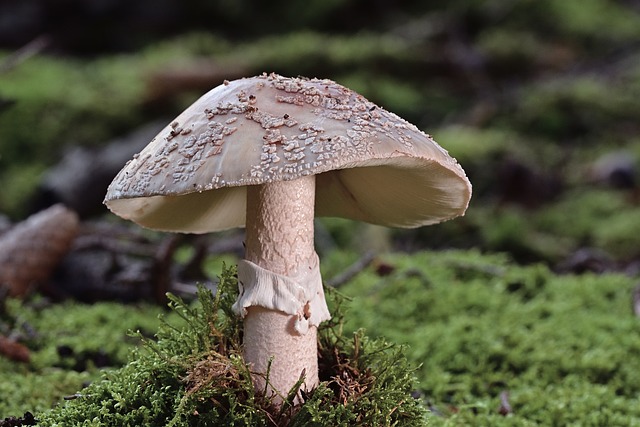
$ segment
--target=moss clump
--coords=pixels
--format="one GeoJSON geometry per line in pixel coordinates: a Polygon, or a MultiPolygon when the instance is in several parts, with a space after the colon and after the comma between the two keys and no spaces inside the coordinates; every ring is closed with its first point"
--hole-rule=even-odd
{"type": "Polygon", "coordinates": [[[96,145],[141,121],[140,106],[144,88],[140,67],[125,58],[112,58],[90,62],[43,56],[36,56],[5,73],[0,80],[0,95],[7,103],[0,111],[0,181],[6,182],[6,190],[0,194],[0,210],[16,217],[24,213],[24,207],[41,177],[41,172],[67,148],[73,145],[96,145]]]}
{"type": "Polygon", "coordinates": [[[53,402],[73,393],[82,388],[83,384],[99,378],[101,369],[114,369],[126,363],[132,348],[140,343],[127,335],[126,329],[139,329],[148,335],[157,329],[158,321],[157,317],[163,308],[146,304],[126,305],[110,302],[104,302],[90,305],[69,301],[54,304],[41,297],[34,297],[25,301],[9,299],[0,302],[0,333],[16,339],[28,349],[29,360],[16,361],[0,355],[0,420],[10,415],[19,415],[27,411],[35,413],[50,409],[53,402]]]}
{"type": "Polygon", "coordinates": [[[353,297],[358,307],[349,317],[344,329],[365,327],[372,337],[383,336],[408,346],[405,355],[418,369],[421,391],[433,409],[428,423],[433,426],[492,426],[637,425],[640,415],[640,360],[628,356],[640,350],[640,338],[637,333],[639,322],[631,307],[632,296],[638,279],[618,274],[556,275],[542,264],[516,265],[505,255],[488,255],[473,251],[418,252],[410,256],[389,255],[377,261],[390,274],[380,275],[375,265],[342,287],[341,291],[353,297]],[[502,392],[507,392],[511,410],[506,414],[500,410],[502,392]]]}
{"type": "MultiPolygon", "coordinates": [[[[176,426],[232,425],[248,426],[424,425],[426,409],[409,395],[415,378],[400,349],[378,340],[368,340],[360,330],[349,339],[342,335],[340,316],[320,331],[319,348],[322,384],[307,396],[304,405],[293,406],[289,397],[280,408],[253,388],[250,373],[241,356],[241,323],[231,310],[238,282],[233,269],[224,269],[216,295],[202,288],[199,292],[197,304],[189,305],[173,295],[169,306],[183,319],[182,327],[163,322],[154,341],[144,339],[143,349],[135,352],[131,362],[119,370],[105,373],[103,379],[92,384],[80,392],[77,398],[38,416],[40,426],[131,426],[135,425],[176,426]]],[[[288,396],[295,396],[295,388],[288,396]]]]}

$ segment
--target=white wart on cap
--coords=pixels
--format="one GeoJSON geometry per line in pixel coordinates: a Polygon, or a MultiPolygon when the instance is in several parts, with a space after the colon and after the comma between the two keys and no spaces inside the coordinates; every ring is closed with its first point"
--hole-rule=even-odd
{"type": "Polygon", "coordinates": [[[114,213],[148,228],[170,231],[202,233],[244,226],[246,215],[246,186],[293,179],[310,174],[316,175],[316,215],[348,218],[386,226],[410,228],[437,223],[464,214],[471,196],[471,185],[461,167],[443,148],[413,125],[370,102],[360,95],[330,80],[295,78],[264,74],[260,76],[226,82],[201,97],[158,134],[148,146],[128,163],[109,186],[105,203],[114,213]]]}

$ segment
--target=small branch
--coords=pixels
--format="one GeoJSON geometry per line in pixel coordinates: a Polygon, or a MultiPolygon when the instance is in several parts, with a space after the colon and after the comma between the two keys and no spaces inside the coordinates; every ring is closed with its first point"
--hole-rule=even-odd
{"type": "Polygon", "coordinates": [[[150,281],[153,289],[153,293],[156,303],[165,305],[167,301],[166,294],[169,290],[171,281],[171,269],[173,256],[177,248],[183,237],[182,235],[173,235],[163,240],[158,247],[152,264],[150,281]]]}
{"type": "Polygon", "coordinates": [[[0,64],[0,73],[6,73],[31,57],[39,53],[49,46],[50,42],[50,38],[45,35],[41,35],[28,43],[5,58],[0,64]]]}
{"type": "MultiPolygon", "coordinates": [[[[192,298],[196,297],[198,289],[198,285],[197,284],[181,282],[182,281],[174,281],[171,285],[171,292],[176,294],[181,297],[185,297],[192,298]]],[[[215,294],[217,290],[218,282],[206,282],[201,284],[203,286],[207,289],[211,290],[215,294]]]]}
{"type": "Polygon", "coordinates": [[[103,249],[111,253],[127,254],[128,255],[144,257],[153,257],[156,253],[155,247],[151,244],[147,244],[130,241],[121,240],[104,236],[96,235],[85,235],[77,238],[73,246],[73,250],[80,251],[95,249],[103,249]]]}
{"type": "Polygon", "coordinates": [[[500,406],[498,410],[499,414],[505,416],[510,414],[514,412],[510,404],[509,399],[509,395],[507,391],[502,391],[500,394],[500,406]]]}
{"type": "Polygon", "coordinates": [[[366,252],[364,255],[342,272],[339,274],[326,281],[326,286],[334,288],[337,288],[347,283],[365,269],[373,262],[375,258],[375,254],[372,252],[366,252]]]}
{"type": "Polygon", "coordinates": [[[638,285],[633,289],[632,294],[632,306],[634,314],[636,317],[640,317],[640,285],[638,285]]]}

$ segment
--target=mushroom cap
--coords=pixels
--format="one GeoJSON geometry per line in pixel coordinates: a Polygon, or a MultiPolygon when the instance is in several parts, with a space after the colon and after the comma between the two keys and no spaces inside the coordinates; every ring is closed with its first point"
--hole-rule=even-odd
{"type": "Polygon", "coordinates": [[[116,214],[148,228],[170,231],[202,233],[244,226],[246,214],[246,186],[291,180],[310,174],[316,175],[316,215],[342,217],[386,226],[410,228],[437,223],[464,214],[471,196],[471,185],[459,164],[431,138],[413,125],[374,104],[355,92],[329,80],[284,77],[274,74],[264,75],[227,82],[213,89],[197,100],[164,129],[120,171],[108,188],[104,204],[116,214]]]}

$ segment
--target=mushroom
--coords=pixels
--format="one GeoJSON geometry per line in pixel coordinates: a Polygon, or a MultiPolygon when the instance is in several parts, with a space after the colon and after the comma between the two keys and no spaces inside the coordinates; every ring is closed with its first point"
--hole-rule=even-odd
{"type": "Polygon", "coordinates": [[[125,165],[109,187],[104,203],[116,214],[148,228],[175,232],[204,233],[246,226],[246,256],[238,265],[239,297],[233,308],[244,320],[244,357],[254,373],[254,385],[278,401],[303,377],[305,391],[318,385],[317,326],[331,317],[324,298],[318,257],[314,249],[314,215],[342,217],[392,227],[412,228],[439,222],[465,214],[472,188],[462,168],[444,149],[413,125],[379,107],[358,94],[330,80],[293,78],[267,74],[223,83],[198,99],[154,138],[150,144],[125,165]]]}

